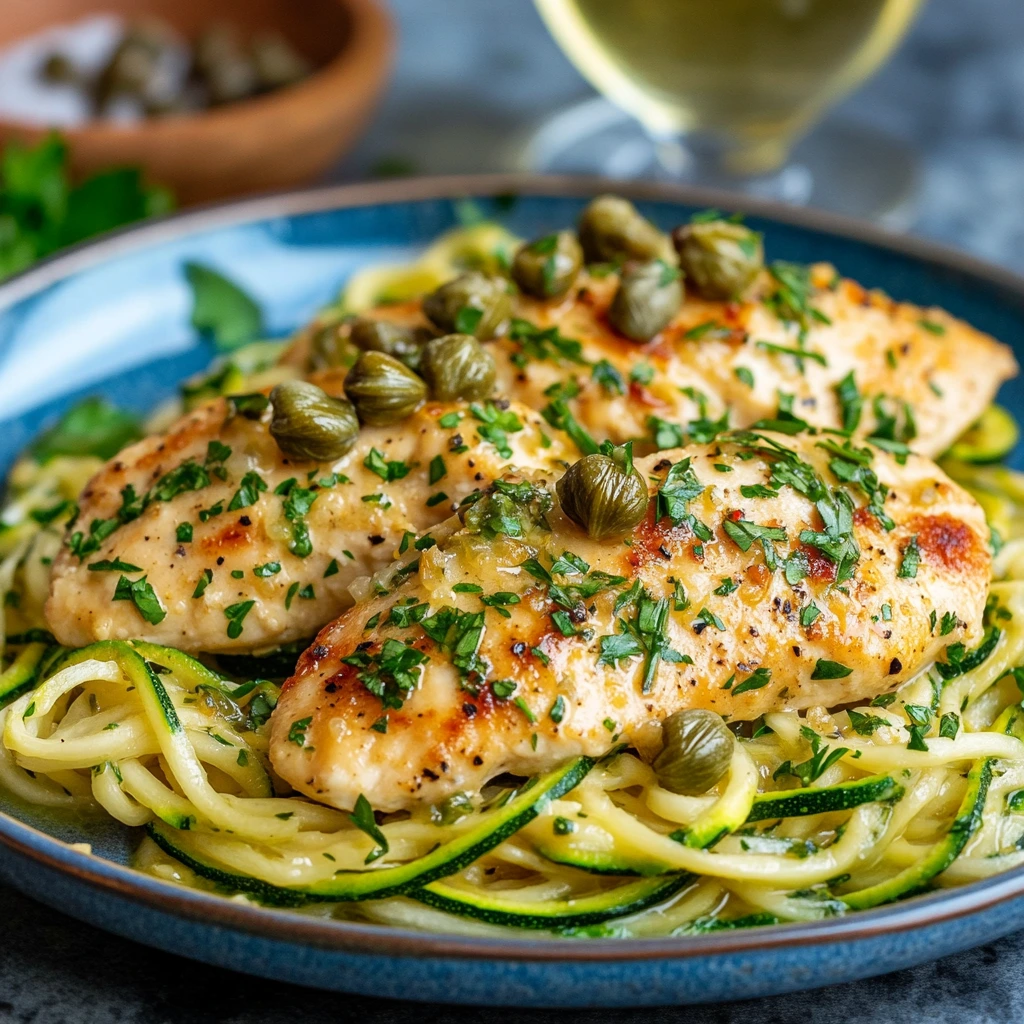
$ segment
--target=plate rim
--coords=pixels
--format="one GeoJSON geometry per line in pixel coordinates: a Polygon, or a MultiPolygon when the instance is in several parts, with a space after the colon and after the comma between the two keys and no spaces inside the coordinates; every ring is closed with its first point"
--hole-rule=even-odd
{"type": "Polygon", "coordinates": [[[276,192],[198,206],[128,225],[63,250],[0,282],[0,315],[16,303],[71,275],[137,249],[182,238],[194,232],[329,210],[436,200],[518,195],[581,198],[611,191],[637,201],[658,201],[708,208],[723,208],[865,243],[887,251],[971,275],[987,285],[1006,289],[1024,302],[1024,274],[942,243],[898,232],[837,213],[710,188],[655,182],[629,181],[582,175],[541,175],[513,172],[490,174],[453,174],[345,184],[276,192]]]}
{"type": "MultiPolygon", "coordinates": [[[[143,904],[149,908],[202,924],[237,930],[261,938],[323,949],[340,954],[497,961],[598,963],[644,960],[679,960],[873,939],[962,919],[1024,894],[1024,865],[972,883],[844,917],[693,936],[587,940],[564,938],[466,936],[307,916],[291,911],[235,902],[212,892],[189,889],[81,850],[5,812],[0,812],[0,847],[88,886],[91,890],[143,904]]],[[[932,241],[904,235],[837,214],[722,191],[671,184],[617,181],[598,177],[507,173],[450,175],[320,187],[206,205],[115,231],[46,259],[0,284],[0,313],[69,276],[138,249],[179,239],[195,232],[336,209],[510,194],[580,198],[612,190],[633,199],[737,210],[785,224],[861,242],[938,267],[954,270],[1013,296],[1024,306],[1024,275],[932,241]]]]}

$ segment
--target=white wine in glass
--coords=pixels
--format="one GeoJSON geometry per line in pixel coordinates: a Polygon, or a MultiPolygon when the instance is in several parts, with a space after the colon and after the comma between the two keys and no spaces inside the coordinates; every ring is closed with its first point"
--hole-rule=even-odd
{"type": "Polygon", "coordinates": [[[709,146],[728,174],[747,176],[770,174],[783,166],[793,143],[811,127],[826,109],[876,71],[901,39],[923,0],[535,0],[555,40],[580,71],[602,93],[636,117],[654,138],[686,137],[709,146]]]}

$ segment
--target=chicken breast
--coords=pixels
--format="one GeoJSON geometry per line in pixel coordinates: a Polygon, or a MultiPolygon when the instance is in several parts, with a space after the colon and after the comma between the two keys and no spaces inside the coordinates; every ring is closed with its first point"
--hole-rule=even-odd
{"type": "MultiPolygon", "coordinates": [[[[942,311],[898,302],[838,275],[829,264],[811,267],[807,296],[784,293],[779,280],[766,270],[743,302],[711,302],[689,293],[673,322],[647,345],[631,343],[611,327],[605,315],[617,286],[618,276],[582,276],[563,301],[541,302],[520,295],[515,298],[515,317],[509,335],[489,345],[498,365],[497,393],[537,409],[546,408],[555,393],[567,394],[573,415],[598,439],[658,438],[661,447],[703,437],[706,421],[728,414],[731,427],[744,427],[775,415],[783,402],[806,421],[820,427],[845,427],[910,443],[920,453],[936,458],[983,413],[1002,383],[1018,371],[1011,349],[942,311]],[[664,424],[690,427],[684,436],[664,424]]],[[[418,302],[387,305],[370,314],[409,325],[425,325],[418,302]]],[[[301,336],[287,359],[301,363],[307,359],[310,334],[301,336]]]]}
{"type": "MultiPolygon", "coordinates": [[[[120,453],[92,479],[80,497],[80,514],[53,566],[46,618],[59,643],[75,647],[97,640],[139,638],[191,651],[253,651],[309,637],[353,601],[348,586],[392,561],[398,552],[430,545],[429,530],[448,517],[464,497],[489,485],[509,464],[560,475],[567,454],[562,441],[548,436],[538,415],[520,406],[429,403],[395,427],[364,427],[350,453],[327,466],[285,458],[268,430],[268,412],[256,420],[231,413],[228,401],[219,398],[187,415],[166,433],[149,437],[120,453]]],[[[340,376],[318,381],[340,395],[340,376]]]]}
{"type": "Polygon", "coordinates": [[[841,446],[808,433],[792,436],[759,432],[653,455],[637,462],[653,496],[646,521],[623,541],[593,542],[554,506],[541,525],[527,526],[546,490],[520,487],[518,530],[482,499],[462,530],[420,557],[418,569],[391,591],[350,609],[306,650],[274,713],[271,753],[274,769],[301,793],[349,809],[363,793],[377,809],[392,811],[472,790],[504,771],[528,776],[578,754],[601,755],[623,739],[644,749],[657,748],[660,721],[680,708],[707,708],[734,720],[751,720],[766,712],[863,700],[895,688],[939,658],[949,644],[973,645],[980,639],[990,570],[987,527],[980,506],[932,463],[913,454],[902,464],[882,450],[841,446]]]}

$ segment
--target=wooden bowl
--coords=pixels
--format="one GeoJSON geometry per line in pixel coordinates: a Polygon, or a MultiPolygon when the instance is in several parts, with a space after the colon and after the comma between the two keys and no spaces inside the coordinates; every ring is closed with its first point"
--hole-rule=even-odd
{"type": "MultiPolygon", "coordinates": [[[[54,25],[71,23],[98,12],[133,18],[157,15],[191,40],[212,22],[225,22],[246,36],[272,30],[280,33],[319,69],[303,82],[265,95],[196,114],[157,118],[126,126],[95,121],[77,128],[59,129],[69,143],[73,174],[84,175],[114,166],[141,166],[150,181],[171,187],[182,205],[297,186],[317,177],[335,162],[364,126],[389,71],[393,38],[390,20],[377,0],[3,0],[0,47],[54,25]]],[[[0,144],[14,138],[34,142],[46,134],[48,129],[0,119],[0,144]]]]}

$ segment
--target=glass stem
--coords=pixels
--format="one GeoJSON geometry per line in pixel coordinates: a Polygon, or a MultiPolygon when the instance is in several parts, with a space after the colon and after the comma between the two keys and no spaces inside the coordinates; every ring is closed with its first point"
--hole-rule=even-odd
{"type": "Polygon", "coordinates": [[[732,189],[794,204],[804,204],[810,199],[814,183],[810,170],[798,163],[787,163],[789,139],[773,139],[742,147],[720,143],[701,135],[657,135],[653,137],[656,157],[662,176],[671,180],[732,189]]]}

